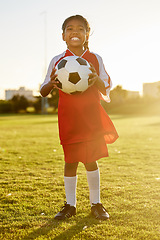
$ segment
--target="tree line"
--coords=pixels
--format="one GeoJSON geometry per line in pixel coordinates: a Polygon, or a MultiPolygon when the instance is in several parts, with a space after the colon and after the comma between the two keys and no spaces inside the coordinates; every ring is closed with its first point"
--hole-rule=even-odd
{"type": "MultiPolygon", "coordinates": [[[[105,110],[110,114],[160,114],[160,97],[158,98],[152,98],[148,96],[143,97],[137,96],[135,96],[129,97],[129,92],[118,85],[112,91],[111,89],[110,95],[111,101],[109,104],[103,101],[101,103],[105,110]]],[[[36,114],[42,113],[42,97],[40,96],[36,97],[35,96],[33,101],[28,100],[25,96],[15,95],[12,99],[7,101],[5,100],[0,100],[0,113],[38,113],[36,114]]],[[[57,113],[59,94],[57,89],[54,89],[51,93],[47,98],[47,106],[44,106],[46,114],[47,113],[57,113]]]]}

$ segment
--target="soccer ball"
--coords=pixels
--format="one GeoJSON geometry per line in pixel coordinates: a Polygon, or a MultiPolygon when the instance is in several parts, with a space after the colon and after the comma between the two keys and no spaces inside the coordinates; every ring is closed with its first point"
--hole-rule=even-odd
{"type": "Polygon", "coordinates": [[[57,80],[59,80],[59,82],[57,86],[64,92],[69,94],[80,93],[78,92],[83,92],[88,89],[89,85],[90,86],[88,81],[90,72],[92,71],[89,68],[90,66],[88,62],[84,59],[80,57],[76,56],[69,56],[64,58],[57,64],[56,69],[56,74],[58,75],[56,79],[57,80]]]}

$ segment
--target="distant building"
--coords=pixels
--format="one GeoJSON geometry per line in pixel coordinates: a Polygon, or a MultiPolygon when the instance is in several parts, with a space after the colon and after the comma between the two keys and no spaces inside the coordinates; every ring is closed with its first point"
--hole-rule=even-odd
{"type": "Polygon", "coordinates": [[[138,98],[140,96],[139,91],[131,91],[127,90],[127,98],[138,98]]]}
{"type": "Polygon", "coordinates": [[[160,81],[156,82],[150,83],[144,83],[143,86],[143,96],[148,96],[156,98],[160,97],[160,81]]]}
{"type": "Polygon", "coordinates": [[[32,90],[28,90],[24,88],[26,87],[21,87],[17,90],[13,90],[9,89],[10,90],[5,90],[5,100],[9,100],[13,98],[13,96],[18,95],[23,96],[29,100],[33,100],[33,92],[32,90]]]}

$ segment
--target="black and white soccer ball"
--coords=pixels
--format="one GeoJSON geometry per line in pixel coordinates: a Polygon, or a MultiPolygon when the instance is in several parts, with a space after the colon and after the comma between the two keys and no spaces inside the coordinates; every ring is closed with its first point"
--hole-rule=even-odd
{"type": "Polygon", "coordinates": [[[91,72],[89,63],[84,59],[80,57],[76,56],[70,56],[63,58],[56,66],[56,74],[58,75],[56,79],[59,80],[58,87],[64,92],[70,94],[79,93],[83,92],[88,89],[89,85],[90,87],[89,83],[88,78],[89,80],[89,75],[91,72]]]}

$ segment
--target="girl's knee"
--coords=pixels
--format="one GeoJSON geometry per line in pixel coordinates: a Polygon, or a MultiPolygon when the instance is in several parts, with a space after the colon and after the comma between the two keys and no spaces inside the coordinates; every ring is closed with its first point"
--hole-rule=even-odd
{"type": "Polygon", "coordinates": [[[98,169],[98,165],[96,161],[94,162],[84,164],[87,171],[93,171],[98,169]]]}

